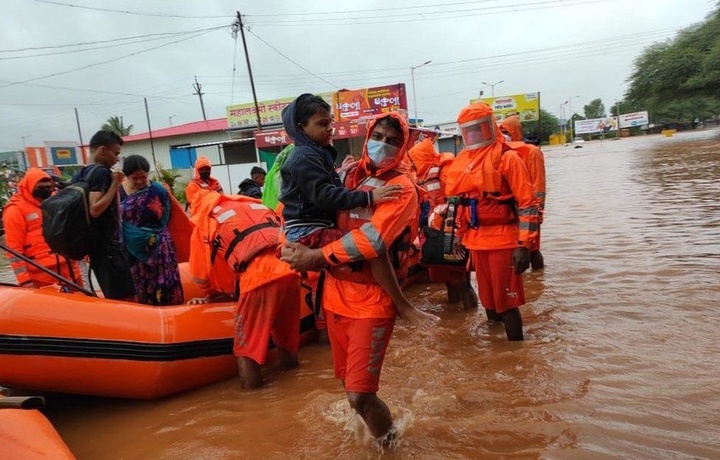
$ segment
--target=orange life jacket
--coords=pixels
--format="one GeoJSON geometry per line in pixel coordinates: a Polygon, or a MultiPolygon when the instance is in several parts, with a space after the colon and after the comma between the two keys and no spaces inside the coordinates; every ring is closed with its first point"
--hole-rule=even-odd
{"type": "Polygon", "coordinates": [[[276,214],[264,205],[257,203],[245,203],[228,200],[219,202],[212,210],[211,217],[217,221],[217,230],[212,241],[211,264],[215,264],[216,257],[222,258],[235,272],[240,273],[246,269],[248,264],[257,254],[278,245],[280,221],[276,214]]]}
{"type": "MultiPolygon", "coordinates": [[[[407,227],[393,243],[389,249],[391,261],[399,281],[405,278],[410,251],[413,247],[412,242],[417,235],[413,235],[411,228],[407,227]]],[[[367,284],[375,283],[369,264],[365,262],[356,262],[337,266],[330,269],[333,276],[338,279],[367,284]]],[[[369,207],[346,210],[338,212],[337,227],[341,230],[347,232],[358,229],[372,220],[373,208],[369,207]]],[[[355,190],[367,192],[371,192],[375,189],[384,186],[391,179],[401,174],[393,169],[379,176],[372,176],[365,179],[355,190]]],[[[340,176],[344,182],[344,174],[340,176]]]]}
{"type": "Polygon", "coordinates": [[[426,190],[428,200],[433,204],[438,204],[443,202],[445,198],[440,178],[441,166],[431,166],[429,169],[424,179],[418,181],[418,185],[426,190]]]}
{"type": "MultiPolygon", "coordinates": [[[[516,204],[509,186],[498,170],[498,166],[504,153],[511,149],[506,144],[502,144],[493,161],[471,160],[466,170],[474,170],[476,163],[483,163],[483,173],[487,175],[489,171],[493,173],[489,175],[499,178],[499,188],[492,191],[475,189],[471,189],[464,193],[460,193],[460,206],[466,214],[471,228],[484,227],[517,223],[517,215],[516,204]]],[[[468,174],[464,170],[462,174],[468,174]]]]}
{"type": "MultiPolygon", "coordinates": [[[[67,264],[66,260],[53,254],[44,239],[42,233],[42,212],[38,206],[22,198],[11,201],[5,208],[5,213],[9,215],[11,207],[16,207],[24,219],[26,231],[25,241],[22,251],[23,255],[37,263],[56,272],[67,275],[67,268],[62,265],[67,264]]],[[[24,285],[32,281],[37,285],[58,283],[56,279],[49,275],[13,256],[9,255],[9,259],[16,276],[19,285],[24,285]]]]}

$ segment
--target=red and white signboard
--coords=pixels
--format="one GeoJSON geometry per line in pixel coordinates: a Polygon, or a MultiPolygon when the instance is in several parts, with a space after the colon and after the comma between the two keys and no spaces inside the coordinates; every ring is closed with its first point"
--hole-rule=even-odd
{"type": "Polygon", "coordinates": [[[619,124],[620,128],[637,127],[649,124],[649,115],[647,111],[641,111],[643,112],[638,112],[626,114],[621,114],[619,117],[619,124]]]}

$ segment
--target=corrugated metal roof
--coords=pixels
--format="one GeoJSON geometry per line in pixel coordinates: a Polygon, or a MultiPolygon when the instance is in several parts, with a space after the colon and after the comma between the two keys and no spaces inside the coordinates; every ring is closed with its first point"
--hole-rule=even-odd
{"type": "MultiPolygon", "coordinates": [[[[153,139],[207,132],[218,131],[224,131],[228,129],[228,123],[225,117],[210,120],[193,122],[171,127],[153,130],[152,135],[153,139]]],[[[123,137],[123,142],[130,142],[149,139],[150,137],[148,132],[135,134],[123,137]]]]}

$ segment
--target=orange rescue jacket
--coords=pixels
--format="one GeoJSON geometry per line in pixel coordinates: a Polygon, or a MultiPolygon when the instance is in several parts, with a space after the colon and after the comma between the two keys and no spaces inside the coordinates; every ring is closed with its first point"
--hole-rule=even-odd
{"type": "Polygon", "coordinates": [[[421,190],[421,202],[428,202],[431,208],[443,203],[445,200],[445,186],[444,182],[443,169],[454,160],[454,155],[450,153],[437,153],[434,148],[432,139],[426,138],[411,148],[408,152],[408,159],[416,174],[416,182],[421,190]]]}
{"type": "MultiPolygon", "coordinates": [[[[10,248],[39,264],[73,281],[77,284],[82,285],[77,263],[73,262],[68,266],[68,262],[64,257],[54,255],[44,239],[42,233],[42,213],[39,201],[31,195],[38,182],[44,179],[51,180],[50,176],[38,168],[30,168],[18,185],[18,193],[12,196],[9,202],[3,210],[3,220],[6,236],[6,244],[10,248]]],[[[39,287],[58,283],[57,279],[20,259],[7,253],[8,258],[15,273],[19,285],[39,287]]]]}
{"type": "Polygon", "coordinates": [[[278,260],[267,260],[264,253],[274,251],[279,241],[280,219],[259,200],[244,196],[233,195],[229,196],[211,192],[200,192],[194,199],[195,214],[192,219],[195,226],[191,240],[190,271],[195,282],[209,294],[219,292],[229,295],[234,293],[237,276],[240,275],[240,291],[246,292],[284,276],[294,276],[287,264],[278,260]]]}
{"type": "MultiPolygon", "coordinates": [[[[448,181],[445,192],[450,196],[456,195],[460,197],[464,206],[459,209],[456,222],[464,247],[473,250],[489,250],[514,248],[519,245],[529,248],[537,238],[538,224],[538,202],[534,195],[527,168],[517,153],[504,144],[499,128],[493,124],[495,131],[495,142],[487,147],[461,151],[447,170],[448,181]]],[[[486,104],[473,104],[462,110],[458,119],[460,123],[493,115],[491,110],[486,104]]]]}
{"type": "Polygon", "coordinates": [[[540,148],[532,144],[521,142],[511,142],[507,144],[511,147],[510,148],[516,151],[524,162],[528,170],[535,197],[537,198],[539,205],[539,223],[543,222],[546,194],[546,174],[545,169],[544,156],[540,148]]]}
{"type": "MultiPolygon", "coordinates": [[[[397,199],[377,204],[368,215],[353,217],[354,224],[347,218],[339,216],[338,227],[342,230],[350,230],[342,238],[322,248],[323,257],[333,267],[344,264],[372,259],[389,250],[404,233],[417,232],[416,226],[419,204],[417,191],[411,175],[411,170],[405,159],[407,145],[403,145],[393,163],[377,171],[372,169],[365,146],[358,167],[347,175],[344,181],[345,186],[352,188],[367,186],[367,180],[373,178],[389,185],[399,184],[403,189],[397,199]]],[[[326,309],[340,315],[352,318],[392,318],[396,316],[396,310],[390,298],[377,283],[363,284],[336,278],[331,271],[330,276],[326,277],[323,301],[326,309]]],[[[379,115],[369,123],[366,145],[380,117],[390,116],[396,119],[402,125],[405,142],[409,142],[409,132],[407,124],[400,114],[392,113],[379,115]]],[[[355,210],[345,212],[349,217],[355,210]]]]}

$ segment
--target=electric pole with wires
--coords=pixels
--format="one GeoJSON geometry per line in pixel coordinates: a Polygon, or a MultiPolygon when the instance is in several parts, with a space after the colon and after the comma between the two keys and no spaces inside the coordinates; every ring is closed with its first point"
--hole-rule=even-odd
{"type": "Polygon", "coordinates": [[[245,37],[241,13],[237,10],[237,19],[232,26],[232,31],[235,39],[239,30],[243,44],[251,87],[257,120],[258,130],[262,129],[260,114],[255,88],[253,76],[249,57],[245,37]]]}
{"type": "Polygon", "coordinates": [[[202,112],[204,120],[207,121],[206,114],[204,106],[203,98],[202,97],[204,93],[201,92],[202,87],[200,83],[198,81],[196,75],[195,78],[195,83],[193,84],[193,88],[195,91],[194,95],[198,95],[199,97],[202,112]]]}

